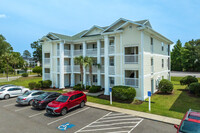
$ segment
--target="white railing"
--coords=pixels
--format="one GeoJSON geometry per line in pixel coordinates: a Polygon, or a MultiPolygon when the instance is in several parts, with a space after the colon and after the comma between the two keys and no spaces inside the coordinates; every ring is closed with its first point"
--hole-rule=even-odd
{"type": "Polygon", "coordinates": [[[83,55],[83,50],[74,50],[74,56],[79,56],[83,55]]]}
{"type": "Polygon", "coordinates": [[[60,50],[57,50],[57,56],[60,56],[60,50]]]}
{"type": "Polygon", "coordinates": [[[64,50],[64,56],[70,56],[70,50],[64,50]]]}
{"type": "Polygon", "coordinates": [[[89,56],[97,56],[97,49],[86,49],[86,55],[89,56]]]}
{"type": "Polygon", "coordinates": [[[74,65],[74,72],[80,72],[80,65],[74,65]]]}
{"type": "Polygon", "coordinates": [[[57,72],[60,72],[60,65],[57,65],[57,72]]]}
{"type": "Polygon", "coordinates": [[[129,86],[138,87],[139,82],[137,81],[139,81],[138,78],[125,78],[125,85],[129,86]]]}
{"type": "Polygon", "coordinates": [[[115,75],[115,66],[109,66],[109,75],[115,75]]]}
{"type": "Polygon", "coordinates": [[[65,65],[64,68],[64,72],[71,72],[71,66],[69,65],[65,65]]]}
{"type": "Polygon", "coordinates": [[[110,45],[109,48],[109,54],[114,54],[114,45],[110,45]]]}
{"type": "Polygon", "coordinates": [[[104,73],[104,65],[101,65],[101,70],[100,68],[101,73],[104,73]]]}
{"type": "Polygon", "coordinates": [[[102,55],[104,55],[104,48],[101,48],[100,53],[102,55]]]}
{"type": "Polygon", "coordinates": [[[45,66],[46,64],[50,64],[50,58],[44,58],[44,62],[45,66]]]}
{"type": "Polygon", "coordinates": [[[138,55],[137,54],[135,55],[125,55],[125,64],[137,64],[138,62],[138,55]]]}
{"type": "Polygon", "coordinates": [[[49,80],[50,78],[50,73],[45,73],[44,78],[46,79],[44,80],[49,80]]]}
{"type": "MultiPolygon", "coordinates": [[[[96,66],[92,66],[92,73],[97,73],[98,67],[96,66]]],[[[89,72],[89,65],[86,70],[86,72],[89,72]]]]}

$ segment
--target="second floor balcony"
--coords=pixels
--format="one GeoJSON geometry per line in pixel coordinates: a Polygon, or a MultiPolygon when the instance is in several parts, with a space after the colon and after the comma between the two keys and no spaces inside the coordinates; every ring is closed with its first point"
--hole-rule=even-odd
{"type": "Polygon", "coordinates": [[[130,86],[134,86],[132,87],[138,88],[139,80],[140,79],[136,78],[125,77],[125,85],[130,86]]]}
{"type": "Polygon", "coordinates": [[[68,72],[67,73],[71,72],[71,66],[69,65],[65,65],[64,68],[64,72],[68,72]]]}
{"type": "Polygon", "coordinates": [[[132,55],[125,55],[125,64],[138,64],[138,54],[134,54],[132,55]]]}
{"type": "Polygon", "coordinates": [[[44,58],[44,65],[49,65],[50,63],[50,58],[44,58]]]}
{"type": "Polygon", "coordinates": [[[95,48],[93,49],[86,49],[86,55],[89,56],[97,56],[97,49],[95,48]]]}
{"type": "Polygon", "coordinates": [[[115,66],[109,66],[109,75],[115,75],[115,66]]]}
{"type": "Polygon", "coordinates": [[[83,50],[81,49],[77,49],[75,50],[74,51],[74,56],[79,56],[83,55],[83,50]]]}
{"type": "Polygon", "coordinates": [[[45,73],[44,76],[45,80],[50,80],[50,73],[45,73]]]}

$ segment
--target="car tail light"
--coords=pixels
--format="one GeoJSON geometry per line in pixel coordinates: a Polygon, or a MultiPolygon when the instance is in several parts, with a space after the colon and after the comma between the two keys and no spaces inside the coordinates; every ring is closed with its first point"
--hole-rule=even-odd
{"type": "Polygon", "coordinates": [[[26,100],[26,98],[21,99],[24,100],[26,100]]]}
{"type": "Polygon", "coordinates": [[[44,103],[44,101],[40,101],[37,103],[44,103]]]}

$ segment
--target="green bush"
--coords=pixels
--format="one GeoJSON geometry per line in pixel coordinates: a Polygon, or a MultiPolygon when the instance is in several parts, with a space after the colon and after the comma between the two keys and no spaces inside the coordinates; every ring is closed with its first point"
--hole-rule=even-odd
{"type": "Polygon", "coordinates": [[[30,89],[34,89],[36,85],[36,82],[31,82],[28,84],[30,89]]]}
{"type": "Polygon", "coordinates": [[[196,82],[192,83],[191,83],[189,87],[190,94],[191,93],[197,95],[195,96],[200,96],[200,83],[196,82]]]}
{"type": "Polygon", "coordinates": [[[130,101],[134,100],[135,96],[136,96],[136,92],[135,88],[127,86],[114,86],[112,89],[112,91],[113,97],[119,100],[126,100],[130,101]]]}
{"type": "Polygon", "coordinates": [[[24,77],[28,77],[28,73],[24,73],[20,76],[24,77]]]}
{"type": "Polygon", "coordinates": [[[191,83],[198,82],[198,79],[196,77],[192,76],[186,76],[180,80],[180,84],[183,85],[188,85],[188,87],[191,83]]]}
{"type": "Polygon", "coordinates": [[[92,86],[86,85],[86,86],[86,90],[90,90],[88,89],[92,86]]]}
{"type": "Polygon", "coordinates": [[[40,76],[42,75],[42,67],[38,66],[34,67],[36,68],[33,68],[32,72],[35,73],[39,74],[37,75],[40,76]]]}
{"type": "Polygon", "coordinates": [[[50,88],[51,84],[52,86],[52,81],[50,80],[46,80],[42,82],[42,88],[50,88]]]}
{"type": "Polygon", "coordinates": [[[171,93],[173,90],[173,85],[170,81],[166,79],[162,79],[159,84],[158,89],[160,92],[167,93],[171,93]]]}
{"type": "Polygon", "coordinates": [[[82,88],[81,85],[81,84],[78,84],[74,86],[73,89],[76,90],[80,90],[80,91],[84,90],[84,84],[82,88]]]}
{"type": "Polygon", "coordinates": [[[41,80],[42,81],[38,81],[38,82],[41,86],[42,88],[43,86],[43,81],[41,80]]]}
{"type": "Polygon", "coordinates": [[[89,90],[90,93],[95,93],[101,91],[101,86],[96,86],[94,85],[90,87],[89,90]]]}
{"type": "Polygon", "coordinates": [[[41,90],[41,86],[42,87],[40,83],[37,83],[35,86],[35,88],[39,90],[40,88],[41,90]]]}

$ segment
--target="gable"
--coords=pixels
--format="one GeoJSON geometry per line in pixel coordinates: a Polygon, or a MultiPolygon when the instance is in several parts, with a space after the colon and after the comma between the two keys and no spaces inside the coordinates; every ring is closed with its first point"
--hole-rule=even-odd
{"type": "Polygon", "coordinates": [[[84,36],[89,36],[101,34],[101,33],[103,30],[99,28],[96,27],[87,32],[84,36]]]}
{"type": "Polygon", "coordinates": [[[108,26],[108,30],[107,28],[104,32],[112,32],[113,31],[128,21],[126,20],[121,20],[123,19],[119,20],[118,19],[118,23],[117,21],[114,23],[109,27],[108,26]]]}

